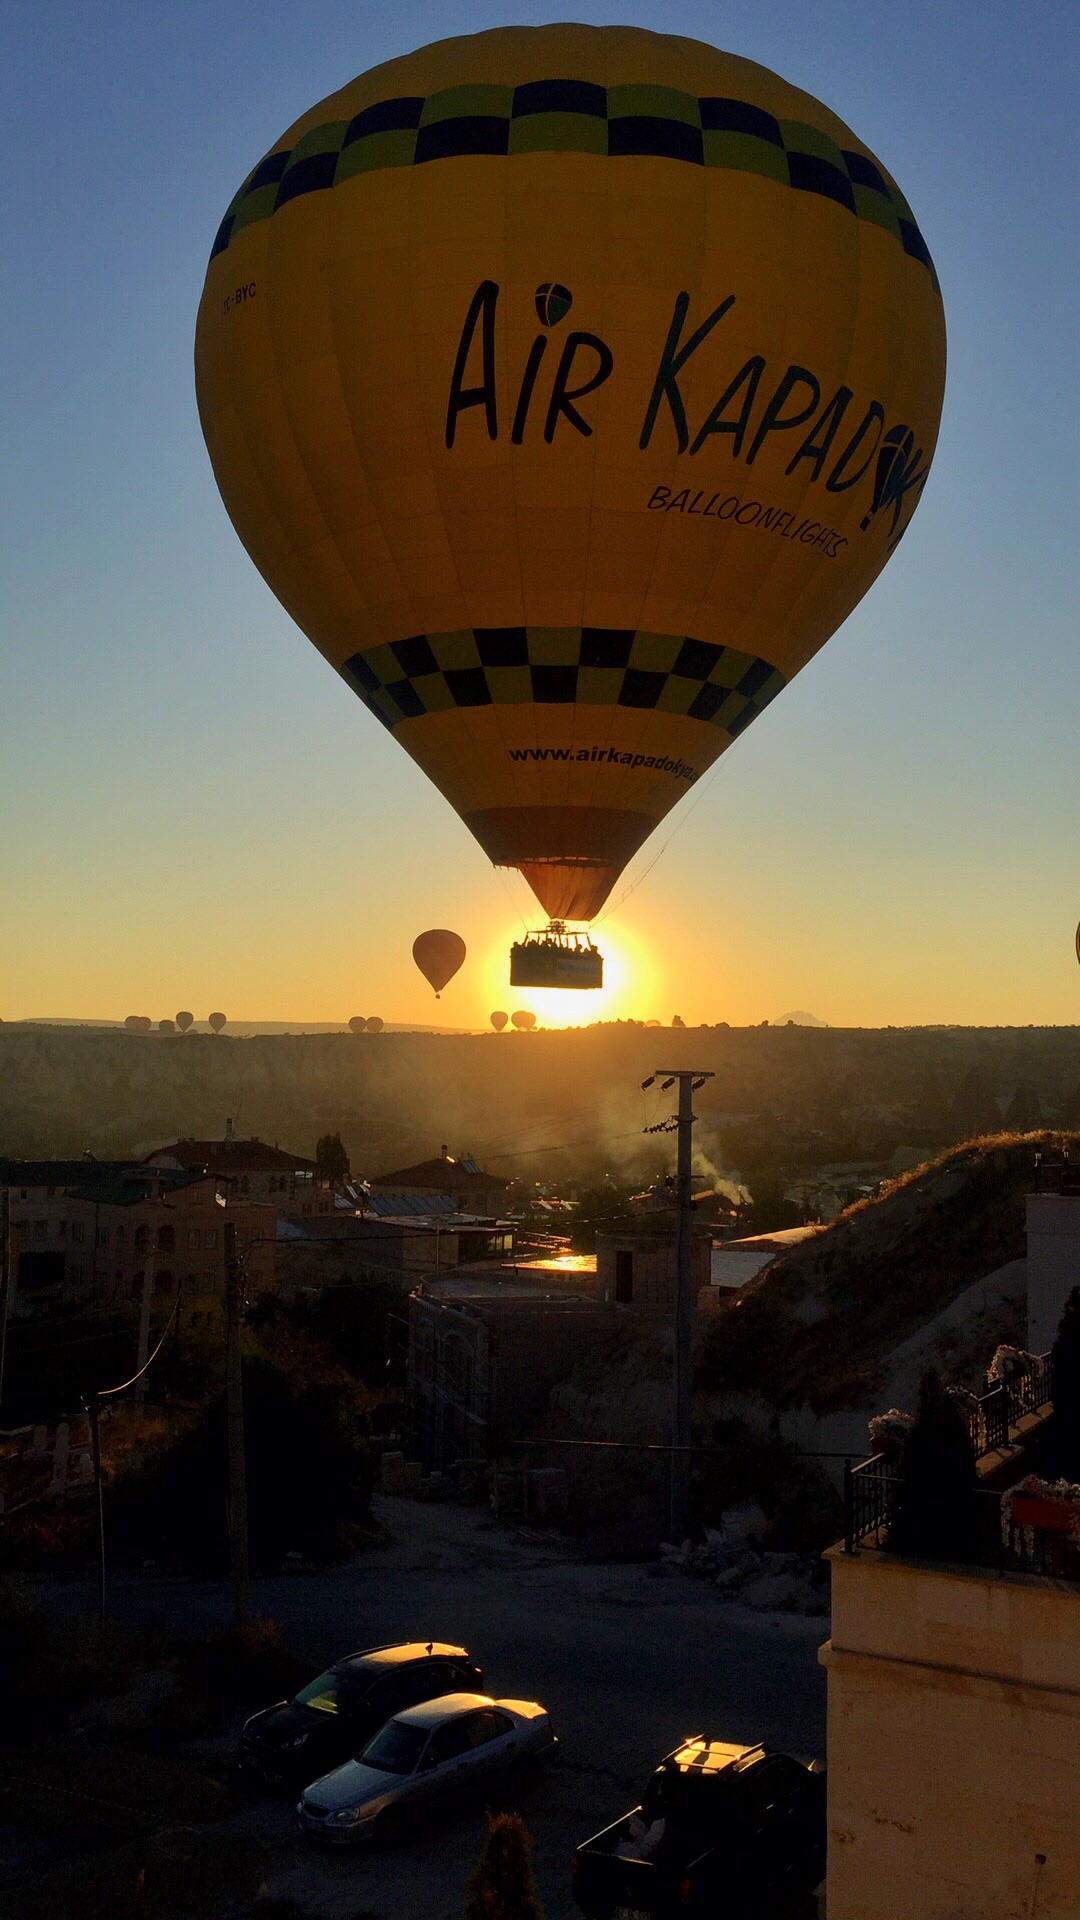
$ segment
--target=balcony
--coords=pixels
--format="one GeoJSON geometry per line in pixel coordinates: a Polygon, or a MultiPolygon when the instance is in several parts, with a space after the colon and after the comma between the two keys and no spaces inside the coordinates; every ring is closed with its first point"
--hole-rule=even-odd
{"type": "MultiPolygon", "coordinates": [[[[962,1564],[1001,1574],[1037,1574],[1080,1583],[1080,1543],[1069,1530],[1068,1516],[1018,1490],[1030,1469],[1024,1457],[1025,1444],[1043,1426],[1050,1413],[1050,1355],[1044,1353],[1021,1377],[988,1385],[982,1395],[961,1407],[983,1483],[993,1476],[1000,1486],[981,1485],[974,1495],[973,1539],[962,1564]]],[[[889,1539],[905,1486],[895,1461],[879,1453],[845,1470],[844,1491],[845,1529],[843,1551],[849,1557],[861,1548],[889,1552],[889,1539]]]]}

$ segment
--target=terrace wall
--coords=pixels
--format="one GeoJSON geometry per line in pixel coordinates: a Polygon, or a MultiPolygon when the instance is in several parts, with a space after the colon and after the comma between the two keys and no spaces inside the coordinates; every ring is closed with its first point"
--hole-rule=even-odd
{"type": "Polygon", "coordinates": [[[819,1656],[828,1671],[829,1920],[1075,1920],[1080,1908],[1080,1586],[1033,1575],[1008,1575],[906,1561],[869,1549],[849,1556],[832,1549],[832,1636],[819,1656]]]}

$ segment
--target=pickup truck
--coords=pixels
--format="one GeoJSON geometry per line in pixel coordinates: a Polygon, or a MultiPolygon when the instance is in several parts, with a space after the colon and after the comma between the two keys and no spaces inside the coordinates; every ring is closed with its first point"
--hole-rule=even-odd
{"type": "Polygon", "coordinates": [[[641,1805],[579,1846],[571,1862],[575,1903],[588,1920],[760,1920],[814,1913],[813,1892],[824,1878],[826,1846],[825,1775],[821,1769],[759,1746],[744,1747],[693,1736],[665,1758],[650,1778],[641,1805]]]}

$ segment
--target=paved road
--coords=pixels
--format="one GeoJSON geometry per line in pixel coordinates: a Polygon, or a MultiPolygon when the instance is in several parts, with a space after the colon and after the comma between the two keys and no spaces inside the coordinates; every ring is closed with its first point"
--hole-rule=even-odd
{"type": "MultiPolygon", "coordinates": [[[[316,1668],[356,1647],[401,1638],[460,1640],[481,1660],[493,1692],[537,1698],[551,1711],[561,1743],[561,1760],[529,1797],[525,1812],[536,1842],[537,1873],[549,1920],[570,1920],[568,1862],[575,1843],[631,1805],[654,1762],[688,1733],[703,1731],[732,1741],[762,1739],[807,1757],[824,1753],[824,1679],[816,1654],[827,1630],[823,1621],[740,1611],[695,1581],[656,1578],[645,1568],[580,1566],[537,1538],[523,1540],[475,1510],[385,1500],[380,1509],[397,1543],[333,1573],[279,1577],[256,1583],[255,1608],[278,1622],[287,1641],[316,1668]]],[[[460,1920],[465,1882],[483,1837],[481,1813],[458,1814],[392,1854],[323,1855],[294,1832],[287,1803],[256,1799],[236,1816],[238,1829],[261,1836],[274,1848],[270,1892],[290,1895],[327,1920],[460,1920]]],[[[229,1594],[221,1585],[128,1582],[113,1594],[113,1612],[134,1621],[151,1609],[189,1630],[213,1629],[228,1618],[229,1594]]],[[[50,1588],[47,1605],[70,1612],[89,1604],[88,1590],[66,1584],[50,1588]]]]}

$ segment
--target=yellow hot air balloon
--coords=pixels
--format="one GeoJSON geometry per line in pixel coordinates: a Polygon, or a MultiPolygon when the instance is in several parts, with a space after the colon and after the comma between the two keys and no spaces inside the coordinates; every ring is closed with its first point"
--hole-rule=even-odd
{"type": "Polygon", "coordinates": [[[493,1029],[497,1032],[503,1031],[507,1024],[508,1017],[505,1011],[493,1011],[490,1016],[490,1023],[493,1029]]]}
{"type": "Polygon", "coordinates": [[[510,1014],[511,1023],[517,1031],[532,1031],[536,1024],[536,1016],[530,1011],[520,1010],[510,1014]]]}
{"type": "Polygon", "coordinates": [[[447,929],[433,929],[420,934],[413,943],[412,954],[415,964],[434,990],[436,999],[440,997],[443,989],[459,970],[466,957],[466,945],[459,935],[447,929]]]}
{"type": "Polygon", "coordinates": [[[590,921],[653,828],[829,638],[872,583],[908,526],[934,454],[944,382],[945,329],[935,268],[907,200],[879,160],[825,105],[765,68],[693,41],[622,27],[504,28],[438,43],[367,72],[304,114],[272,147],[233,197],[214,243],[198,319],[195,371],[201,419],[220,491],[242,541],[281,602],[360,699],[442,791],[495,864],[520,868],[551,918],[590,921]]]}

